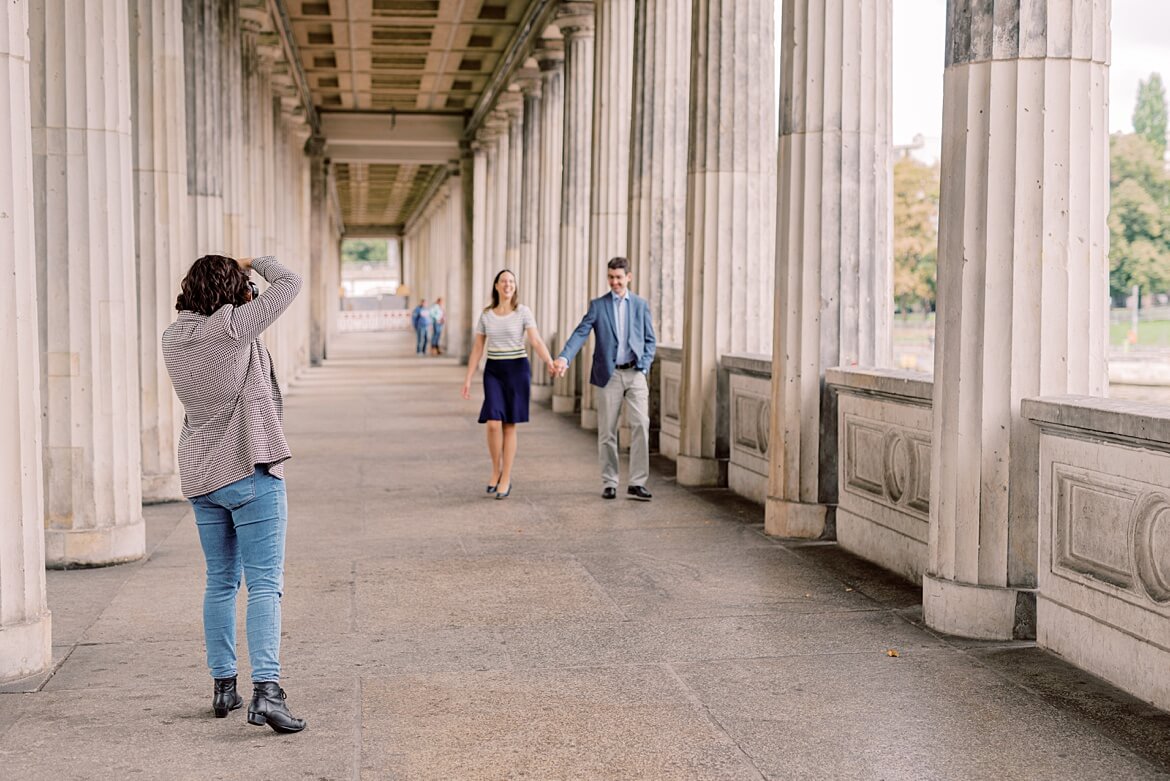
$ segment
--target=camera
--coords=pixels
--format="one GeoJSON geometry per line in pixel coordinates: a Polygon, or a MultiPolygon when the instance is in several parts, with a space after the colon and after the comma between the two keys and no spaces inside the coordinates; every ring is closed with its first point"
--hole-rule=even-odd
{"type": "Polygon", "coordinates": [[[248,280],[247,284],[251,295],[251,299],[254,300],[259,297],[260,293],[258,286],[252,281],[248,280]]]}

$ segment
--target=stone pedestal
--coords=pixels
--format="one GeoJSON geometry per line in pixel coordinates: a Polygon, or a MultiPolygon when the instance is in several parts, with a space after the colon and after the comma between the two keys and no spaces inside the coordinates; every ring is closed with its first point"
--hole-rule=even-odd
{"type": "MultiPolygon", "coordinates": [[[[596,0],[596,19],[592,132],[592,155],[589,264],[586,280],[586,298],[593,298],[609,289],[606,282],[607,264],[611,258],[626,255],[628,224],[630,138],[634,44],[634,0],[596,0]]],[[[582,381],[581,426],[594,431],[597,427],[597,414],[593,387],[586,381],[582,381]]],[[[592,364],[594,341],[591,337],[580,353],[581,366],[588,367],[592,364]]]]}
{"type": "Polygon", "coordinates": [[[689,116],[688,96],[690,80],[691,6],[674,0],[642,0],[636,7],[632,108],[628,237],[628,254],[638,290],[649,302],[659,343],[681,344],[682,338],[686,221],[687,155],[689,116]]]}
{"type": "MultiPolygon", "coordinates": [[[[562,169],[564,142],[564,43],[558,39],[545,39],[534,53],[541,71],[541,104],[539,166],[537,175],[538,225],[535,247],[535,263],[537,282],[535,315],[551,354],[555,356],[563,344],[564,336],[559,329],[558,295],[559,281],[560,214],[562,190],[562,169]]],[[[547,402],[552,400],[554,381],[544,367],[534,366],[532,396],[535,401],[547,402]]]]}
{"type": "Polygon", "coordinates": [[[728,416],[718,411],[720,375],[719,357],[732,352],[767,353],[771,351],[773,279],[775,153],[772,85],[774,6],[765,0],[697,0],[693,3],[687,204],[688,226],[685,268],[685,313],[680,398],[680,436],[677,480],[684,485],[713,485],[725,482],[728,453],[728,416]]]}
{"type": "Polygon", "coordinates": [[[846,0],[840,14],[828,14],[803,0],[787,0],[783,10],[781,110],[779,161],[779,219],[776,270],[778,294],[775,327],[770,473],[766,523],[768,533],[789,537],[819,537],[831,523],[837,496],[836,398],[824,382],[825,370],[837,366],[885,366],[889,363],[892,335],[892,170],[890,156],[891,79],[891,0],[846,0]]]}
{"type": "Polygon", "coordinates": [[[38,673],[51,664],[51,617],[47,606],[44,567],[42,459],[36,268],[28,259],[35,257],[32,144],[30,130],[28,7],[24,0],[5,3],[0,12],[0,84],[5,84],[6,110],[0,118],[0,275],[6,282],[0,286],[0,347],[10,366],[0,377],[0,446],[0,683],[38,673]]]}
{"type": "MultiPolygon", "coordinates": [[[[593,104],[594,48],[593,4],[588,2],[564,3],[556,21],[565,39],[565,83],[560,252],[560,296],[558,300],[558,330],[562,345],[586,311],[592,288],[588,283],[590,186],[592,145],[591,141],[593,104]]],[[[555,379],[552,403],[554,412],[569,414],[577,412],[582,384],[588,384],[589,368],[582,354],[578,354],[565,375],[555,379]]]]}
{"type": "Polygon", "coordinates": [[[1109,4],[1083,0],[1023,4],[1018,1],[984,9],[980,3],[952,2],[948,9],[940,220],[929,571],[924,582],[924,615],[931,628],[956,635],[1001,638],[1030,636],[1036,580],[1038,496],[1038,431],[1020,412],[1021,398],[1064,394],[1101,395],[1106,385],[1108,152],[1107,115],[1109,4]]]}
{"type": "Polygon", "coordinates": [[[138,333],[141,391],[141,424],[142,492],[144,502],[181,500],[176,447],[184,413],[170,382],[159,347],[160,334],[175,318],[174,306],[182,278],[191,261],[188,222],[186,144],[187,132],[183,49],[182,0],[133,0],[131,7],[133,98],[135,213],[139,318],[138,333]]]}
{"type": "Polygon", "coordinates": [[[66,12],[60,0],[34,0],[30,4],[30,37],[32,56],[32,128],[36,214],[36,253],[42,358],[42,392],[47,563],[51,566],[110,564],[140,558],[146,549],[142,515],[137,296],[135,248],[128,5],[87,0],[66,12]]]}

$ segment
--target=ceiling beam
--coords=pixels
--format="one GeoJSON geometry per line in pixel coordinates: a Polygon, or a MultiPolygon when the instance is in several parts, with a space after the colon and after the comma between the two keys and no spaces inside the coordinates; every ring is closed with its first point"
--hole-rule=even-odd
{"type": "Polygon", "coordinates": [[[326,141],[325,155],[335,162],[441,164],[460,157],[459,140],[462,135],[464,121],[462,115],[403,113],[389,112],[375,113],[321,113],[321,129],[326,141]]]}

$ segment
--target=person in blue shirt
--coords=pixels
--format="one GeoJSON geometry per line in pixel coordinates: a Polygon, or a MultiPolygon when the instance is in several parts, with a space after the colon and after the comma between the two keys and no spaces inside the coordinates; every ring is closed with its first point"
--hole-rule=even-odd
{"type": "Polygon", "coordinates": [[[431,326],[431,310],[427,305],[425,299],[421,299],[418,305],[412,312],[412,326],[416,333],[416,353],[425,355],[427,351],[428,337],[431,326]]]}
{"type": "Polygon", "coordinates": [[[592,330],[596,336],[590,383],[597,387],[598,443],[604,499],[616,499],[619,472],[618,425],[623,399],[627,405],[627,420],[631,436],[629,478],[627,492],[630,498],[649,502],[652,494],[646,489],[649,467],[648,431],[649,427],[648,404],[649,394],[647,377],[655,355],[656,341],[648,302],[628,290],[632,277],[626,257],[615,257],[607,263],[607,278],[611,292],[591,301],[587,312],[566,342],[555,363],[557,376],[562,376],[592,330]]]}

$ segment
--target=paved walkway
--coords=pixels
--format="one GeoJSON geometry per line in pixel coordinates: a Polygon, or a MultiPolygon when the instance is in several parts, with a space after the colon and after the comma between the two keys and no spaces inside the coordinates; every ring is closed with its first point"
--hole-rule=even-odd
{"type": "Polygon", "coordinates": [[[98,570],[48,573],[58,667],[53,675],[0,689],[0,779],[625,779],[1125,779],[1170,777],[1170,718],[1029,646],[955,642],[921,629],[918,592],[826,544],[787,544],[763,536],[761,510],[722,491],[689,492],[674,485],[668,462],[654,464],[652,503],[600,500],[593,434],[538,406],[522,431],[513,497],[494,502],[482,490],[489,472],[477,404],[458,399],[462,371],[451,359],[415,359],[403,334],[346,337],[327,366],[305,374],[288,399],[288,426],[295,457],[288,470],[291,515],[284,614],[284,681],[294,712],[309,719],[308,731],[288,737],[246,724],[242,710],[221,721],[211,717],[201,641],[201,558],[190,512],[184,503],[147,507],[150,556],[145,562],[98,570]]]}

